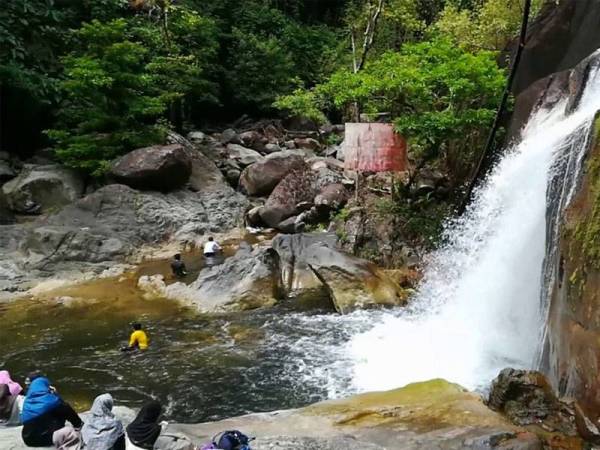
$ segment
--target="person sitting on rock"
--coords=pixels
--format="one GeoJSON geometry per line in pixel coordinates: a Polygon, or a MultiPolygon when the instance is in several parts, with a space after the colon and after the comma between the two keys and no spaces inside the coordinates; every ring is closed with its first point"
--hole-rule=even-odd
{"type": "Polygon", "coordinates": [[[20,425],[19,412],[19,396],[12,394],[8,385],[6,384],[0,384],[0,427],[16,426],[20,425]]]}
{"type": "Polygon", "coordinates": [[[171,268],[174,276],[178,277],[179,278],[185,277],[187,274],[185,263],[181,260],[181,254],[177,253],[179,254],[175,254],[171,263],[171,268]]]}
{"type": "Polygon", "coordinates": [[[112,396],[109,394],[103,394],[95,398],[92,406],[89,418],[82,428],[82,438],[86,449],[93,450],[125,450],[126,446],[125,433],[122,422],[116,418],[112,411],[114,403],[112,396]]]}
{"type": "Polygon", "coordinates": [[[157,401],[150,401],[143,406],[134,420],[126,429],[127,438],[131,444],[138,448],[152,450],[162,430],[162,425],[159,420],[162,410],[161,404],[157,401]]]}
{"type": "Polygon", "coordinates": [[[204,251],[203,252],[205,257],[213,257],[217,255],[217,254],[221,249],[221,248],[218,243],[214,241],[213,237],[209,237],[207,242],[204,247],[204,251]]]}
{"type": "Polygon", "coordinates": [[[84,423],[69,404],[63,401],[57,393],[52,390],[48,379],[42,376],[37,378],[31,382],[23,406],[23,410],[21,414],[21,420],[23,424],[22,435],[23,440],[26,445],[32,447],[49,447],[53,446],[53,433],[64,428],[67,420],[76,429],[80,429],[84,423]]]}
{"type": "Polygon", "coordinates": [[[0,370],[0,384],[6,384],[8,387],[11,395],[16,396],[22,393],[23,390],[20,384],[12,380],[9,372],[5,370],[0,370]]]}
{"type": "Polygon", "coordinates": [[[195,450],[198,448],[187,436],[172,430],[168,430],[168,423],[164,421],[160,422],[160,418],[162,411],[162,406],[158,401],[152,400],[143,406],[135,419],[126,429],[127,441],[126,449],[137,450],[195,450]]]}
{"type": "Polygon", "coordinates": [[[143,329],[141,324],[137,322],[132,324],[133,331],[130,337],[128,346],[121,349],[122,351],[145,350],[148,348],[148,339],[147,335],[143,329]]]}

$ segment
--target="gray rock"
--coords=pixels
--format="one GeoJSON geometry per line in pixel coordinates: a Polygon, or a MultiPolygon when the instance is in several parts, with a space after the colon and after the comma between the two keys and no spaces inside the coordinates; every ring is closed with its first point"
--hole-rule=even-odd
{"type": "Polygon", "coordinates": [[[228,169],[226,172],[225,176],[228,182],[233,186],[237,186],[239,182],[241,174],[240,170],[238,169],[228,169]]]}
{"type": "Polygon", "coordinates": [[[294,141],[292,140],[288,140],[287,142],[286,140],[284,144],[286,148],[291,149],[295,149],[296,147],[296,145],[294,141]]]}
{"type": "Polygon", "coordinates": [[[0,185],[16,177],[16,173],[15,172],[7,161],[3,160],[0,159],[0,185]]]}
{"type": "Polygon", "coordinates": [[[220,142],[224,144],[230,144],[228,143],[237,144],[241,144],[242,142],[239,136],[235,130],[233,129],[226,129],[221,133],[220,142]]]}
{"type": "Polygon", "coordinates": [[[293,151],[287,150],[268,155],[263,160],[249,166],[242,172],[240,179],[240,185],[248,195],[255,196],[269,195],[280,181],[290,172],[304,167],[304,158],[293,151]]]}
{"type": "Polygon", "coordinates": [[[212,184],[206,183],[200,191],[181,190],[166,194],[155,192],[140,192],[123,185],[108,185],[72,204],[42,222],[33,224],[25,239],[21,243],[20,250],[38,267],[65,261],[95,262],[120,260],[130,255],[142,244],[155,244],[170,239],[181,241],[194,241],[200,233],[216,232],[228,230],[240,223],[248,201],[236,192],[222,179],[212,184]]]}
{"type": "Polygon", "coordinates": [[[27,165],[18,176],[2,186],[2,190],[6,203],[11,210],[20,213],[31,213],[48,212],[62,207],[74,201],[82,195],[84,190],[84,184],[81,178],[75,172],[57,165],[47,165],[43,166],[27,165]]]}
{"type": "Polygon", "coordinates": [[[167,191],[172,190],[187,183],[192,171],[192,161],[190,153],[181,144],[171,144],[171,145],[147,147],[135,150],[123,156],[113,163],[110,170],[111,176],[118,182],[138,189],[167,191]]]}
{"type": "Polygon", "coordinates": [[[264,152],[269,154],[281,151],[281,149],[278,144],[270,143],[269,143],[264,146],[264,152]]]}
{"type": "Polygon", "coordinates": [[[262,134],[255,130],[251,130],[241,133],[240,136],[241,144],[246,147],[259,151],[263,151],[268,141],[262,134]]]}
{"type": "Polygon", "coordinates": [[[287,174],[283,180],[279,183],[270,195],[264,207],[261,211],[261,217],[264,223],[271,227],[277,227],[277,225],[286,219],[297,214],[296,205],[302,202],[312,202],[315,196],[318,192],[316,185],[317,175],[313,172],[304,168],[294,170],[287,174]]]}
{"type": "Polygon", "coordinates": [[[267,248],[254,249],[241,247],[235,255],[225,260],[223,264],[207,268],[201,271],[196,281],[190,285],[191,289],[196,291],[191,299],[201,312],[213,312],[236,311],[252,309],[274,305],[280,297],[281,287],[279,263],[279,257],[273,249],[267,248]]]}
{"type": "Polygon", "coordinates": [[[246,221],[249,225],[257,227],[262,225],[262,221],[260,216],[260,212],[262,208],[262,205],[253,208],[249,210],[246,214],[246,221]]]}
{"type": "Polygon", "coordinates": [[[315,198],[315,206],[329,210],[336,210],[342,208],[346,203],[349,197],[349,192],[343,184],[337,183],[335,184],[331,184],[324,187],[315,198]]]}
{"type": "Polygon", "coordinates": [[[301,232],[303,231],[306,225],[302,220],[298,220],[298,216],[293,216],[278,224],[277,228],[281,231],[285,233],[289,233],[291,234],[301,232]]]}
{"type": "Polygon", "coordinates": [[[332,233],[303,233],[301,234],[278,234],[272,241],[272,247],[279,253],[281,271],[282,285],[286,296],[294,298],[297,305],[306,308],[318,307],[329,309],[334,309],[330,298],[328,290],[309,267],[306,262],[304,256],[307,249],[313,244],[317,244],[333,248],[337,247],[337,236],[332,233]]]}
{"type": "Polygon", "coordinates": [[[239,164],[243,167],[245,167],[255,163],[263,161],[264,157],[256,151],[242,146],[237,144],[227,144],[227,152],[228,158],[235,160],[239,164]]]}
{"type": "Polygon", "coordinates": [[[312,138],[295,138],[294,142],[297,148],[309,150],[314,151],[320,149],[320,144],[316,139],[312,138]]]}
{"type": "Polygon", "coordinates": [[[208,136],[204,133],[200,131],[193,131],[189,133],[188,132],[187,138],[191,143],[195,145],[202,144],[206,141],[207,137],[208,136]]]}

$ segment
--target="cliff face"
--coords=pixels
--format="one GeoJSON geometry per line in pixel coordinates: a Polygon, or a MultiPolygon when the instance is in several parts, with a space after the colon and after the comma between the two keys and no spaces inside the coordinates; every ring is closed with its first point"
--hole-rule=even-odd
{"type": "MultiPolygon", "coordinates": [[[[555,176],[550,182],[548,194],[548,230],[545,275],[549,309],[541,368],[546,373],[559,394],[576,398],[590,416],[597,419],[600,414],[600,121],[596,120],[589,140],[582,140],[578,145],[588,145],[583,168],[576,181],[569,180],[568,184],[575,184],[575,192],[570,203],[561,215],[555,198],[556,193],[566,181],[560,176],[555,176]]],[[[577,103],[590,72],[590,62],[599,56],[580,62],[600,48],[600,0],[548,0],[529,30],[528,39],[514,87],[516,99],[509,135],[515,137],[526,123],[532,110],[539,105],[549,106],[565,97],[569,99],[568,110],[577,103]]]]}
{"type": "MultiPolygon", "coordinates": [[[[513,92],[516,98],[508,136],[518,136],[519,131],[525,124],[530,114],[541,98],[555,95],[557,85],[563,84],[568,77],[568,71],[576,66],[581,61],[600,47],[600,0],[547,0],[535,19],[530,23],[526,43],[513,86],[513,92]]],[[[510,52],[514,53],[516,46],[516,40],[510,52]]]]}
{"type": "Polygon", "coordinates": [[[596,418],[600,415],[600,213],[600,119],[596,119],[594,134],[585,165],[585,169],[576,194],[563,215],[559,231],[558,265],[551,293],[547,340],[544,358],[545,369],[548,373],[559,394],[576,398],[588,413],[596,418]]]}

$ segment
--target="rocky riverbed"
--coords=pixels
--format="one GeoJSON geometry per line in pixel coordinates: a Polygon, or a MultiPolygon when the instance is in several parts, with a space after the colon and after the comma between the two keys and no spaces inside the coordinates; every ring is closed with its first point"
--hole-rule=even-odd
{"type": "MultiPolygon", "coordinates": [[[[239,429],[256,438],[252,446],[256,450],[276,449],[293,450],[301,448],[306,450],[423,449],[479,449],[492,448],[530,450],[541,449],[541,441],[533,434],[512,424],[500,415],[488,409],[478,395],[466,391],[459,386],[440,380],[432,380],[392,391],[359,395],[342,400],[323,402],[299,409],[247,415],[216,422],[197,424],[172,424],[171,428],[185,433],[199,443],[209,442],[214,435],[226,429],[239,429]]],[[[0,447],[5,450],[23,450],[27,448],[21,444],[19,429],[0,430],[0,447]]],[[[118,408],[117,412],[126,422],[132,419],[131,411],[118,408]]]]}

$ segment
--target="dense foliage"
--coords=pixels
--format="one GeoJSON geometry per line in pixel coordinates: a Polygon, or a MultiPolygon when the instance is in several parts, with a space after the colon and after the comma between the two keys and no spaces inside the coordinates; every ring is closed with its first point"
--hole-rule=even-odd
{"type": "Polygon", "coordinates": [[[18,147],[23,135],[38,135],[45,127],[58,156],[64,163],[99,176],[109,160],[137,146],[160,142],[168,127],[182,128],[210,121],[235,119],[245,113],[256,117],[292,111],[320,121],[359,113],[390,112],[399,130],[411,139],[411,148],[428,157],[444,156],[449,166],[471,164],[471,156],[490,120],[504,75],[496,65],[494,52],[503,48],[518,27],[523,0],[234,0],[211,2],[194,0],[5,0],[0,11],[0,92],[6,112],[2,115],[4,129],[2,147],[18,147]]]}

